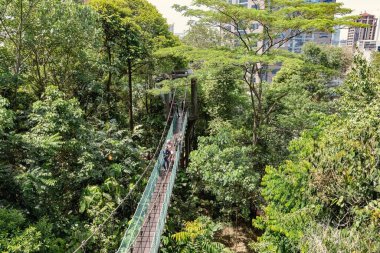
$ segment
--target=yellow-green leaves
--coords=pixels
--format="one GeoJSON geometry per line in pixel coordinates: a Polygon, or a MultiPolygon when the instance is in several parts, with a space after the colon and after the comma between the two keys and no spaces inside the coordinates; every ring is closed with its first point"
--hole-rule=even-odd
{"type": "Polygon", "coordinates": [[[183,253],[187,252],[192,253],[202,252],[207,253],[214,253],[229,252],[222,243],[217,242],[213,241],[214,233],[221,229],[220,224],[213,223],[209,217],[202,216],[191,222],[186,222],[183,230],[172,235],[172,238],[175,240],[179,250],[183,253]]]}

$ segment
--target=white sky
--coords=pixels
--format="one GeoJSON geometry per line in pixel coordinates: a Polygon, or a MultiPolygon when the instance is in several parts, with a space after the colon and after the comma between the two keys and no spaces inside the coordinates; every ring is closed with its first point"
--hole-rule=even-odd
{"type": "MultiPolygon", "coordinates": [[[[191,0],[147,0],[151,3],[157,7],[157,8],[163,15],[167,20],[169,24],[174,24],[174,29],[175,33],[181,33],[187,29],[186,25],[189,19],[185,17],[181,16],[182,15],[171,8],[172,4],[189,5],[191,2],[191,0]]],[[[345,7],[353,9],[353,14],[359,14],[362,12],[367,11],[368,13],[376,15],[378,17],[380,17],[380,0],[339,0],[336,2],[341,2],[345,4],[345,7]]],[[[342,30],[341,35],[341,39],[345,39],[347,32],[342,30]]]]}
{"type": "Polygon", "coordinates": [[[155,5],[160,12],[167,20],[169,24],[174,24],[174,32],[177,33],[181,33],[185,31],[187,27],[187,23],[189,19],[190,18],[184,17],[173,9],[170,7],[174,5],[174,4],[185,5],[190,5],[192,1],[190,0],[148,0],[151,4],[155,5]]]}

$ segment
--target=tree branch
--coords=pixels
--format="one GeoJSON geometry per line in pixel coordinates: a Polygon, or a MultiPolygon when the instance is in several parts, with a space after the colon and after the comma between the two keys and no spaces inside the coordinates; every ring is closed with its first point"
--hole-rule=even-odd
{"type": "Polygon", "coordinates": [[[251,50],[249,46],[245,40],[243,38],[239,30],[239,25],[236,19],[232,16],[227,13],[226,13],[220,9],[215,7],[214,9],[229,18],[230,18],[235,25],[234,27],[236,28],[238,35],[235,33],[231,33],[238,37],[241,42],[242,40],[242,42],[248,51],[252,51],[251,50]]]}

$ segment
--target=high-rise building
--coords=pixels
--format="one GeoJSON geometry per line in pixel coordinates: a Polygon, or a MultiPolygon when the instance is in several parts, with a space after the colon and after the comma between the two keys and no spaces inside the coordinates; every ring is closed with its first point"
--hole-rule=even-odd
{"type": "MultiPolygon", "coordinates": [[[[332,44],[334,37],[338,44],[339,40],[339,33],[337,32],[333,35],[332,33],[328,33],[320,31],[307,34],[302,34],[293,38],[283,45],[282,48],[296,53],[300,53],[303,45],[307,42],[314,42],[318,44],[332,44]]],[[[251,8],[259,10],[265,8],[265,0],[225,0],[231,4],[238,4],[247,8],[251,8]]],[[[281,65],[275,65],[267,66],[267,70],[264,73],[263,79],[269,82],[271,82],[273,78],[278,71],[281,67],[281,65]]],[[[239,32],[258,33],[263,33],[263,27],[257,22],[253,22],[251,25],[249,30],[243,30],[239,32]]],[[[322,2],[329,3],[335,3],[337,0],[305,0],[305,2],[314,3],[318,3],[322,2]]],[[[225,25],[225,29],[235,32],[233,26],[229,25],[225,25]]],[[[261,44],[264,42],[258,42],[259,48],[261,44]]]]}
{"type": "MultiPolygon", "coordinates": [[[[231,4],[238,4],[241,6],[258,10],[266,8],[265,7],[265,0],[229,0],[227,1],[231,4]]],[[[259,23],[255,22],[254,22],[250,30],[252,30],[249,32],[258,32],[256,31],[259,27],[259,23]]]]}
{"type": "MultiPolygon", "coordinates": [[[[339,33],[334,34],[325,32],[315,32],[307,34],[302,34],[293,38],[283,45],[282,48],[286,49],[291,52],[300,53],[303,45],[308,42],[314,42],[318,44],[333,44],[334,40],[336,45],[338,44],[339,38],[339,33]]],[[[245,7],[249,8],[260,9],[265,9],[265,0],[226,0],[232,4],[238,4],[245,7]]],[[[262,32],[262,27],[257,23],[253,23],[251,28],[249,32],[258,33],[262,32]]],[[[335,3],[337,0],[305,0],[306,2],[315,3],[323,2],[328,3],[335,3]]]]}
{"type": "MultiPolygon", "coordinates": [[[[258,10],[266,8],[265,7],[265,0],[226,0],[228,3],[233,4],[237,4],[244,7],[258,10]]],[[[236,30],[236,27],[232,25],[224,25],[224,30],[228,30],[231,32],[244,34],[247,33],[262,33],[263,29],[261,25],[257,22],[252,22],[249,27],[249,29],[245,28],[241,30],[236,30]]],[[[235,38],[227,36],[229,34],[222,31],[222,35],[229,45],[239,45],[240,41],[235,38]]],[[[259,45],[263,42],[258,42],[258,46],[259,45]]]]}
{"type": "Polygon", "coordinates": [[[306,0],[306,2],[316,3],[321,2],[330,3],[334,3],[337,1],[335,0],[306,0]]]}
{"type": "Polygon", "coordinates": [[[339,46],[340,42],[340,37],[341,33],[339,28],[338,26],[335,30],[335,31],[332,35],[332,39],[331,44],[335,46],[339,46]]]}
{"type": "Polygon", "coordinates": [[[362,53],[363,56],[369,61],[371,61],[372,57],[374,52],[380,52],[380,43],[379,41],[371,40],[359,40],[357,43],[357,50],[362,53]]]}
{"type": "Polygon", "coordinates": [[[174,24],[169,24],[169,31],[174,34],[174,24]]]}
{"type": "MultiPolygon", "coordinates": [[[[303,45],[308,42],[313,42],[317,44],[325,44],[329,45],[333,43],[333,39],[337,36],[339,36],[340,35],[335,35],[331,33],[323,32],[315,32],[307,34],[302,34],[298,36],[297,36],[284,45],[284,46],[288,51],[296,53],[301,53],[303,45]]],[[[337,1],[335,0],[305,0],[306,2],[315,3],[334,3],[337,1]]]]}
{"type": "Polygon", "coordinates": [[[260,9],[264,8],[264,6],[265,0],[228,0],[229,3],[234,4],[238,4],[245,7],[249,8],[260,9]]]}
{"type": "Polygon", "coordinates": [[[375,38],[377,26],[378,19],[373,15],[369,14],[366,12],[361,14],[359,19],[355,22],[368,25],[368,27],[353,27],[349,29],[347,39],[347,46],[350,47],[354,48],[355,47],[357,42],[361,40],[375,40],[375,38]]]}

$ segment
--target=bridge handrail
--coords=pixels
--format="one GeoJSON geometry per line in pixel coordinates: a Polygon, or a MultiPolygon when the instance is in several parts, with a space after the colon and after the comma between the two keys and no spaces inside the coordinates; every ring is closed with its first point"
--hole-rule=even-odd
{"type": "MultiPolygon", "coordinates": [[[[153,193],[156,187],[156,185],[163,162],[163,154],[164,153],[160,152],[148,181],[138,205],[134,214],[132,218],[129,222],[129,226],[125,232],[121,243],[117,252],[118,253],[128,252],[128,250],[132,247],[134,242],[136,239],[145,219],[153,193]]],[[[174,127],[177,121],[177,117],[178,116],[174,115],[171,125],[162,148],[164,148],[166,141],[172,139],[174,132],[174,127]]]]}
{"type": "Polygon", "coordinates": [[[169,183],[166,190],[163,205],[162,203],[162,208],[160,212],[159,221],[156,226],[153,243],[150,252],[158,252],[158,249],[160,245],[160,240],[164,227],[170,200],[173,188],[179,163],[182,146],[182,141],[185,133],[187,122],[188,114],[186,113],[182,124],[181,135],[181,140],[178,145],[177,148],[176,152],[176,156],[172,169],[169,181],[169,183]]]}

